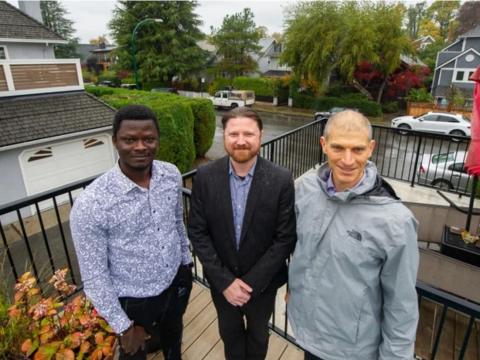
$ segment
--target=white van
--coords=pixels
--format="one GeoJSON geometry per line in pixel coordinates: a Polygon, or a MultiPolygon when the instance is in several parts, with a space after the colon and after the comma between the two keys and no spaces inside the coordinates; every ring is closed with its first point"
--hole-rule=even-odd
{"type": "Polygon", "coordinates": [[[232,109],[237,107],[248,106],[252,106],[255,102],[255,96],[254,91],[242,90],[223,90],[221,91],[217,91],[213,97],[211,97],[212,102],[215,107],[230,108],[232,109]]]}

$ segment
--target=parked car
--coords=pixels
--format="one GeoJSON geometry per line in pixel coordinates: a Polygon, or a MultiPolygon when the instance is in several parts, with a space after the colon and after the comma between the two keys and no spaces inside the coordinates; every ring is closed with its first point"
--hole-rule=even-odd
{"type": "MultiPolygon", "coordinates": [[[[392,119],[391,123],[391,127],[408,130],[416,130],[448,134],[458,136],[471,136],[471,124],[468,118],[460,114],[436,112],[429,112],[419,116],[403,116],[392,119]]],[[[406,131],[399,131],[403,134],[409,133],[406,131]]]]}
{"type": "Polygon", "coordinates": [[[103,80],[98,83],[98,86],[109,87],[115,87],[115,85],[112,81],[108,80],[103,80]]]}
{"type": "Polygon", "coordinates": [[[244,90],[220,90],[222,91],[217,91],[213,97],[211,97],[211,101],[215,107],[224,108],[230,108],[232,109],[237,107],[250,106],[255,103],[255,95],[254,91],[244,90]]]}
{"type": "Polygon", "coordinates": [[[466,191],[470,182],[470,177],[464,169],[464,164],[467,152],[463,151],[456,151],[458,152],[453,152],[433,154],[423,154],[422,161],[420,167],[418,180],[419,184],[432,185],[439,188],[448,190],[457,189],[461,191],[466,191]]]}
{"type": "Polygon", "coordinates": [[[161,92],[166,93],[179,94],[177,89],[169,87],[156,87],[158,88],[153,88],[152,87],[151,92],[161,92]]]}
{"type": "Polygon", "coordinates": [[[325,119],[325,122],[333,115],[339,112],[346,110],[350,110],[357,111],[358,113],[359,110],[355,108],[336,107],[332,107],[331,109],[327,111],[323,111],[317,112],[314,114],[314,119],[316,120],[325,119]]]}
{"type": "Polygon", "coordinates": [[[133,89],[131,90],[136,89],[136,84],[126,83],[123,84],[122,83],[120,87],[122,88],[131,89],[133,89]]]}

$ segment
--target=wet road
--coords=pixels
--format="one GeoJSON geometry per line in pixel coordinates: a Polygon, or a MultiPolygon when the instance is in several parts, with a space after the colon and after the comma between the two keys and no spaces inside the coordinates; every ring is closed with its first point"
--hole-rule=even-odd
{"type": "MultiPolygon", "coordinates": [[[[262,142],[266,142],[289,131],[313,121],[313,118],[309,117],[294,116],[257,111],[262,119],[264,128],[263,138],[262,142]]],[[[221,123],[221,118],[225,111],[216,111],[216,128],[214,140],[212,146],[209,150],[206,155],[207,158],[212,160],[217,159],[225,155],[223,144],[223,131],[221,123]]]]}

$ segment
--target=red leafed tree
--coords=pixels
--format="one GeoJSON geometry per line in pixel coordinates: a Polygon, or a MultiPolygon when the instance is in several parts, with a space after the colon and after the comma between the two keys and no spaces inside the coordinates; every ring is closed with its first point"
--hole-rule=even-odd
{"type": "MultiPolygon", "coordinates": [[[[424,82],[430,73],[429,67],[415,66],[408,66],[402,63],[399,68],[387,78],[387,84],[385,94],[386,98],[395,98],[399,96],[404,96],[412,88],[418,88],[422,87],[424,82]]],[[[354,74],[355,79],[374,96],[376,96],[384,80],[382,73],[375,68],[375,66],[368,62],[363,62],[357,65],[357,69],[354,74]]]]}

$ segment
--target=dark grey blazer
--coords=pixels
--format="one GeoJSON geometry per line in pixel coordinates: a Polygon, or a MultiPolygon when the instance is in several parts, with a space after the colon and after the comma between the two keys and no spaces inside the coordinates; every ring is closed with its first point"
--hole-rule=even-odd
{"type": "Polygon", "coordinates": [[[224,157],[199,168],[194,180],[188,226],[188,235],[201,262],[206,276],[211,286],[218,292],[223,292],[236,278],[240,278],[253,288],[252,296],[256,296],[269,288],[277,288],[285,283],[287,279],[286,259],[295,247],[296,237],[296,222],[294,210],[294,184],[291,172],[262,158],[258,157],[252,182],[248,195],[238,252],[235,245],[234,225],[228,172],[229,168],[229,157],[224,157]]]}

